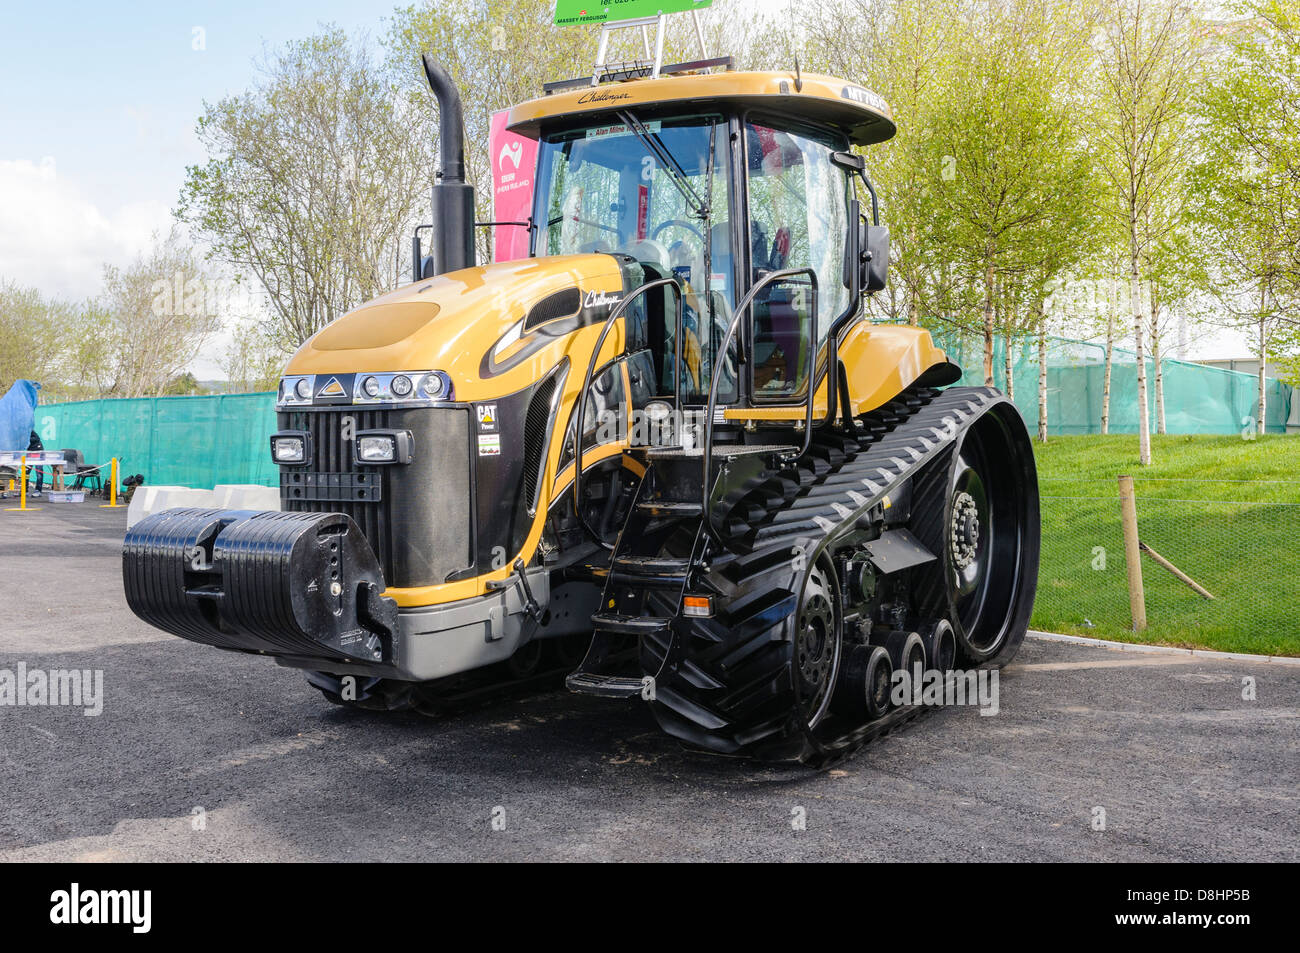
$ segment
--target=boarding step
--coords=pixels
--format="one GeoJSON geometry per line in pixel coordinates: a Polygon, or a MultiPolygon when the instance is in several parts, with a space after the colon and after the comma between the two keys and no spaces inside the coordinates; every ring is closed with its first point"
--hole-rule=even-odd
{"type": "Polygon", "coordinates": [[[603,633],[637,636],[662,634],[668,631],[671,625],[671,620],[651,617],[636,616],[614,613],[598,613],[592,616],[592,622],[595,629],[603,633]]]}
{"type": "Polygon", "coordinates": [[[613,560],[612,571],[616,582],[631,584],[670,585],[677,586],[685,582],[692,568],[690,560],[667,557],[618,556],[613,560]]]}
{"type": "Polygon", "coordinates": [[[703,508],[700,502],[688,502],[661,500],[650,500],[636,503],[637,511],[652,517],[661,518],[674,518],[678,519],[698,517],[702,515],[703,508]]]}
{"type": "Polygon", "coordinates": [[[597,674],[579,671],[568,675],[566,679],[566,688],[574,693],[610,698],[630,698],[638,696],[643,692],[644,684],[641,678],[597,674]]]}

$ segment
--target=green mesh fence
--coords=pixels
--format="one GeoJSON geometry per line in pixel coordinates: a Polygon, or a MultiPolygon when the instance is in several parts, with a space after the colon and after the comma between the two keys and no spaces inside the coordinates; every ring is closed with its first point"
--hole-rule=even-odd
{"type": "MultiPolygon", "coordinates": [[[[1162,360],[1167,433],[1174,434],[1237,434],[1253,427],[1257,413],[1257,381],[1254,375],[1175,360],[1162,360]]],[[[1105,370],[1105,345],[1060,338],[1048,338],[1047,413],[1049,435],[1101,433],[1105,370]]],[[[1136,433],[1138,420],[1136,359],[1133,352],[1116,348],[1113,353],[1109,429],[1110,433],[1136,433]]],[[[1039,416],[1039,365],[1037,340],[1011,341],[1014,400],[1032,430],[1037,428],[1039,416]]],[[[961,385],[983,385],[983,343],[980,339],[933,332],[936,341],[965,372],[961,385]]],[[[1266,379],[1266,432],[1285,433],[1294,389],[1278,381],[1266,379]]],[[[1006,392],[1006,343],[1000,337],[994,342],[994,385],[1006,392]]],[[[1147,361],[1147,373],[1151,432],[1155,432],[1157,419],[1154,392],[1155,364],[1147,361]]]]}
{"type": "Polygon", "coordinates": [[[1048,631],[1113,639],[1153,642],[1273,655],[1300,655],[1293,615],[1300,602],[1300,575],[1286,569],[1300,525],[1300,482],[1172,479],[1137,476],[1134,481],[1139,539],[1214,597],[1208,599],[1148,554],[1140,555],[1148,630],[1133,634],[1118,484],[1110,479],[1044,477],[1039,484],[1042,492],[1043,548],[1032,627],[1048,631]]]}
{"type": "MultiPolygon", "coordinates": [[[[37,407],[37,425],[47,449],[79,448],[89,464],[102,463],[119,456],[124,473],[142,473],[148,483],[208,487],[221,483],[277,484],[277,475],[269,457],[269,435],[275,430],[274,393],[86,401],[37,407]]],[[[1256,381],[1253,375],[1176,361],[1164,361],[1167,427],[1170,434],[1238,434],[1255,418],[1256,381]]],[[[1103,346],[1053,337],[1048,348],[1048,415],[1050,435],[1100,433],[1104,370],[1103,346]]],[[[1136,373],[1132,353],[1116,349],[1112,374],[1111,433],[1136,433],[1136,373]]],[[[1015,401],[1032,429],[1038,422],[1038,358],[1036,341],[1012,342],[1015,401]]],[[[982,384],[982,343],[978,340],[937,333],[935,338],[966,371],[962,384],[982,384]]],[[[1268,380],[1266,425],[1269,432],[1284,432],[1294,392],[1286,384],[1268,380]]],[[[995,384],[1006,391],[1004,342],[995,341],[995,384]]],[[[1153,401],[1152,430],[1156,427],[1153,401]]]]}
{"type": "Polygon", "coordinates": [[[78,449],[89,466],[104,463],[117,456],[123,475],[141,473],[149,484],[206,488],[227,483],[278,486],[278,476],[269,456],[269,435],[275,431],[274,392],[236,395],[99,400],[37,406],[35,423],[47,450],[78,449]]]}

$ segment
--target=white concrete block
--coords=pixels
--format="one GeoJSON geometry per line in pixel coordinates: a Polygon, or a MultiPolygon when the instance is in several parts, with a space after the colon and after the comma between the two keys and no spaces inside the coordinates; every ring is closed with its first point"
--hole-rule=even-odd
{"type": "Polygon", "coordinates": [[[147,485],[137,489],[133,494],[128,509],[127,522],[128,528],[148,516],[166,509],[180,507],[201,508],[214,506],[214,493],[209,490],[202,490],[178,486],[151,486],[147,485]]]}
{"type": "Polygon", "coordinates": [[[258,485],[244,485],[224,484],[215,486],[213,491],[214,499],[214,506],[225,509],[241,510],[276,511],[280,510],[280,496],[278,488],[258,485]]]}

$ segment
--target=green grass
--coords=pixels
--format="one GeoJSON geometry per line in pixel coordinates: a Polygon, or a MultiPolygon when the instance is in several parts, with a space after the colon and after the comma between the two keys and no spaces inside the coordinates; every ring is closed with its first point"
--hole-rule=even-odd
{"type": "Polygon", "coordinates": [[[1237,436],[1154,436],[1152,467],[1138,467],[1135,435],[1054,437],[1045,445],[1035,444],[1042,496],[1043,548],[1038,593],[1032,625],[1041,630],[1127,641],[1262,654],[1300,656],[1296,616],[1300,606],[1300,437],[1268,435],[1249,441],[1237,436]],[[1149,629],[1139,634],[1132,633],[1116,478],[1123,473],[1135,477],[1140,538],[1211,592],[1217,598],[1207,601],[1145,555],[1142,562],[1149,629]],[[1097,546],[1104,549],[1105,568],[1095,568],[1100,562],[1097,546]]]}

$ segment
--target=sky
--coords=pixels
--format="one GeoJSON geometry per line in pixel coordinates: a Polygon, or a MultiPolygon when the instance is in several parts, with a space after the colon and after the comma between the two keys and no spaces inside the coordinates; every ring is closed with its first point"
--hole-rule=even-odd
{"type": "MultiPolygon", "coordinates": [[[[353,35],[381,36],[395,0],[167,2],[140,0],[120,4],[5,0],[0,5],[0,275],[59,298],[77,300],[99,292],[103,264],[124,265],[147,246],[153,233],[168,230],[187,166],[205,160],[193,130],[203,104],[246,89],[256,77],[255,60],[284,42],[311,34],[323,23],[337,24],[353,35]]],[[[202,377],[217,373],[211,347],[194,369],[202,377]]]]}
{"type": "MultiPolygon", "coordinates": [[[[78,300],[99,293],[104,264],[124,265],[148,246],[154,234],[168,230],[187,167],[206,158],[193,131],[203,103],[245,90],[257,77],[256,61],[285,42],[307,36],[326,23],[340,26],[353,36],[382,37],[398,0],[226,0],[218,2],[140,0],[119,4],[73,0],[59,4],[22,0],[1,0],[0,5],[0,275],[64,300],[78,300]]],[[[216,361],[225,343],[219,338],[207,347],[192,369],[202,379],[221,376],[216,361]]],[[[760,7],[777,8],[783,0],[757,0],[760,7]]]]}

